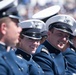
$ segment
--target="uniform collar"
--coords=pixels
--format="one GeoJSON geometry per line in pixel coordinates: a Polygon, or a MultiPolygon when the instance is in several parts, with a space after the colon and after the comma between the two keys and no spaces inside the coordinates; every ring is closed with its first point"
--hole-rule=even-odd
{"type": "Polygon", "coordinates": [[[7,46],[3,44],[0,43],[0,54],[2,51],[2,53],[7,51],[7,46]]]}
{"type": "Polygon", "coordinates": [[[0,41],[0,44],[4,45],[6,44],[0,41]]]}
{"type": "Polygon", "coordinates": [[[56,54],[60,53],[60,50],[59,50],[54,47],[46,40],[43,44],[48,50],[50,53],[55,53],[56,54]]]}
{"type": "Polygon", "coordinates": [[[17,49],[15,53],[21,57],[29,61],[30,60],[32,56],[26,53],[21,49],[17,49]]]}

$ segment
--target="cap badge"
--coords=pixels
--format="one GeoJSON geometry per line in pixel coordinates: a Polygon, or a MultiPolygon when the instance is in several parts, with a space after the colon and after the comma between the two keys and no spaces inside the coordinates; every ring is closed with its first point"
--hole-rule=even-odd
{"type": "Polygon", "coordinates": [[[35,29],[36,28],[38,28],[39,24],[39,22],[37,22],[33,21],[35,29]]]}
{"type": "Polygon", "coordinates": [[[36,34],[31,35],[34,37],[35,35],[36,34]]]}
{"type": "Polygon", "coordinates": [[[68,20],[66,16],[64,20],[65,23],[69,23],[70,22],[69,18],[68,20]]]}

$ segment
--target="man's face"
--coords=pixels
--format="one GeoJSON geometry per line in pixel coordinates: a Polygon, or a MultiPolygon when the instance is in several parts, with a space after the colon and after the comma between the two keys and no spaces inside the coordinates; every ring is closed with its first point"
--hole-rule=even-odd
{"type": "Polygon", "coordinates": [[[24,50],[26,53],[30,54],[34,54],[35,53],[38,46],[40,45],[40,41],[39,40],[35,40],[25,37],[22,39],[21,38],[20,44],[20,48],[24,50]]]}
{"type": "Polygon", "coordinates": [[[17,22],[14,20],[15,21],[11,20],[10,20],[8,24],[7,22],[8,26],[6,28],[5,41],[7,45],[15,46],[18,42],[19,37],[21,30],[22,29],[18,26],[18,22],[17,22]]]}
{"type": "Polygon", "coordinates": [[[62,50],[68,42],[69,34],[61,31],[54,28],[53,31],[49,31],[48,34],[48,40],[50,43],[52,45],[56,48],[60,50],[62,50]]]}

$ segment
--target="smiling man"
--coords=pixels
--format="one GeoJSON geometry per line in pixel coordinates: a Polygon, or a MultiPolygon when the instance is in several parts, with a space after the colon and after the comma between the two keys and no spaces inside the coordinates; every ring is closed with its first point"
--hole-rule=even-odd
{"type": "Polygon", "coordinates": [[[26,60],[29,66],[29,72],[30,74],[28,75],[44,75],[44,73],[42,69],[32,58],[32,54],[34,54],[35,53],[37,48],[40,44],[41,36],[41,30],[43,27],[44,25],[45,27],[45,23],[43,21],[35,19],[31,19],[29,20],[23,21],[19,23],[22,28],[22,31],[20,35],[19,42],[17,48],[16,54],[19,56],[19,55],[24,59],[26,60]]]}
{"type": "Polygon", "coordinates": [[[49,18],[46,22],[46,24],[48,32],[48,36],[46,40],[43,44],[38,47],[38,48],[40,52],[34,55],[33,59],[41,66],[45,74],[46,75],[65,75],[65,64],[63,56],[61,52],[61,51],[65,46],[68,42],[68,40],[70,36],[72,33],[71,27],[73,26],[74,20],[72,19],[73,18],[67,15],[56,15],[56,16],[49,18]]]}

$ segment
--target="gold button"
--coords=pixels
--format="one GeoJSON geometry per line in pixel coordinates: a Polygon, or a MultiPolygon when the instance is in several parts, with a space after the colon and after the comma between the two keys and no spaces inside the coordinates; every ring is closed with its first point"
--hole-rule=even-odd
{"type": "Polygon", "coordinates": [[[44,71],[41,72],[44,73],[44,71]]]}
{"type": "Polygon", "coordinates": [[[22,70],[24,70],[23,67],[22,70]]]}
{"type": "Polygon", "coordinates": [[[4,55],[4,59],[6,60],[7,59],[4,55]]]}
{"type": "Polygon", "coordinates": [[[38,68],[40,68],[40,66],[38,64],[38,68]]]}
{"type": "Polygon", "coordinates": [[[40,71],[37,72],[40,74],[40,71]]]}
{"type": "Polygon", "coordinates": [[[20,72],[20,67],[19,70],[20,72]]]}

